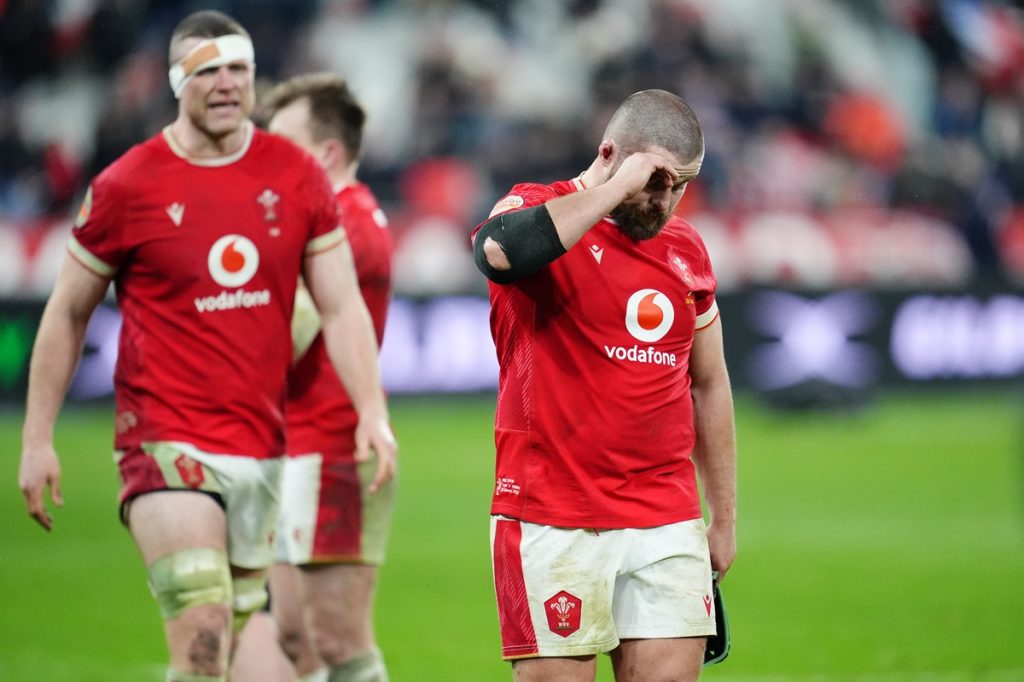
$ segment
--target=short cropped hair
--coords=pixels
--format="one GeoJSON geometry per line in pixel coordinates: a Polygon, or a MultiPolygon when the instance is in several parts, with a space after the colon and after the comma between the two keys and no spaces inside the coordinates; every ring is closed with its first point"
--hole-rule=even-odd
{"type": "Polygon", "coordinates": [[[629,154],[641,151],[651,146],[660,146],[676,156],[684,163],[698,158],[704,151],[703,133],[695,113],[681,98],[665,90],[645,90],[633,94],[619,106],[606,127],[604,137],[614,139],[624,153],[629,154]]]}
{"type": "Polygon", "coordinates": [[[244,27],[236,20],[224,13],[214,10],[203,10],[192,13],[180,21],[173,31],[169,46],[169,60],[172,64],[180,59],[185,55],[179,55],[175,58],[175,47],[182,41],[189,38],[215,38],[227,35],[237,35],[235,34],[251,37],[244,27]]]}
{"type": "Polygon", "coordinates": [[[278,111],[303,98],[308,98],[310,115],[310,134],[314,141],[319,142],[331,138],[339,139],[344,145],[350,158],[356,159],[360,156],[366,112],[352,93],[344,79],[332,73],[316,73],[293,77],[275,86],[264,96],[261,107],[261,118],[268,122],[278,111]]]}

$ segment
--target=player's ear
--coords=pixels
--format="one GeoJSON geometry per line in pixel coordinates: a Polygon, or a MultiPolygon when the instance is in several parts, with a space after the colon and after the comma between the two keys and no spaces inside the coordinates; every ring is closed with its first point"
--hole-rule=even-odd
{"type": "Polygon", "coordinates": [[[610,175],[615,168],[621,163],[621,147],[614,139],[609,137],[604,139],[599,146],[599,158],[606,174],[610,175]]]}
{"type": "Polygon", "coordinates": [[[605,180],[612,175],[617,165],[620,151],[618,144],[611,138],[605,138],[599,146],[598,153],[598,158],[603,174],[605,180]]]}
{"type": "Polygon", "coordinates": [[[322,156],[321,160],[326,168],[337,168],[341,169],[346,168],[349,164],[349,157],[347,150],[342,142],[335,138],[329,138],[322,144],[322,156]]]}

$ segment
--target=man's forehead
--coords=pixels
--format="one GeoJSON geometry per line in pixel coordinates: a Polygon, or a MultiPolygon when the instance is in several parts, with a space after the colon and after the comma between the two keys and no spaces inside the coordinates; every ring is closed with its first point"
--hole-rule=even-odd
{"type": "Polygon", "coordinates": [[[191,51],[198,45],[209,38],[197,37],[187,37],[176,40],[171,44],[170,55],[170,60],[172,64],[180,61],[191,51]]]}
{"type": "Polygon", "coordinates": [[[704,149],[694,158],[684,162],[677,155],[658,145],[651,145],[644,150],[647,151],[658,152],[670,156],[673,160],[673,167],[680,176],[695,176],[701,168],[704,156],[704,149]]]}
{"type": "Polygon", "coordinates": [[[199,63],[210,57],[214,57],[218,56],[218,52],[214,42],[218,39],[214,37],[201,37],[192,36],[179,39],[171,45],[170,55],[172,64],[178,63],[185,59],[191,62],[199,63]],[[203,43],[209,44],[194,54],[192,53],[203,43]],[[206,51],[210,51],[210,54],[199,54],[206,51]]]}
{"type": "Polygon", "coordinates": [[[699,172],[702,166],[704,155],[703,150],[699,155],[688,163],[680,165],[675,163],[674,168],[681,177],[690,176],[696,176],[699,172]]]}

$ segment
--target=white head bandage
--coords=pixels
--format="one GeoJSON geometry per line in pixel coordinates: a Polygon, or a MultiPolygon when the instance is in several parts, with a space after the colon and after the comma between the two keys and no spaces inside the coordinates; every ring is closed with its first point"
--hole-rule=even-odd
{"type": "Polygon", "coordinates": [[[176,98],[180,98],[181,93],[188,82],[195,74],[204,69],[220,66],[238,61],[254,62],[254,50],[252,42],[247,36],[232,34],[204,40],[187,53],[185,57],[171,67],[169,71],[170,84],[176,98]]]}

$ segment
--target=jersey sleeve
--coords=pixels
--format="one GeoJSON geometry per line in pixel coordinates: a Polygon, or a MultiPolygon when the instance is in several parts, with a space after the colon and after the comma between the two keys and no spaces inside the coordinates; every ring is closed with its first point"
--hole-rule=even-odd
{"type": "Polygon", "coordinates": [[[704,244],[698,233],[694,229],[693,236],[699,255],[696,265],[694,297],[697,315],[695,330],[700,331],[711,325],[719,317],[719,311],[715,297],[717,286],[717,281],[712,268],[711,260],[704,244]]]}
{"type": "Polygon", "coordinates": [[[386,221],[382,227],[372,215],[357,206],[347,208],[342,205],[340,214],[352,252],[355,263],[357,275],[361,285],[369,279],[378,276],[381,271],[387,269],[389,254],[386,247],[387,243],[386,221]]]}
{"type": "Polygon", "coordinates": [[[495,204],[487,218],[475,227],[471,235],[472,242],[482,225],[497,215],[540,205],[559,196],[550,186],[531,183],[522,183],[516,185],[495,204]]]}
{"type": "Polygon", "coordinates": [[[128,250],[123,227],[126,202],[118,184],[113,177],[113,173],[108,169],[95,178],[88,188],[75,221],[68,244],[68,251],[79,263],[102,277],[113,278],[119,269],[128,250]]]}
{"type": "Polygon", "coordinates": [[[305,255],[311,255],[332,249],[346,239],[346,234],[341,222],[337,201],[324,172],[316,165],[312,157],[306,157],[305,161],[307,165],[306,172],[307,181],[304,185],[309,188],[308,194],[310,219],[309,224],[309,236],[305,249],[305,255]]]}

